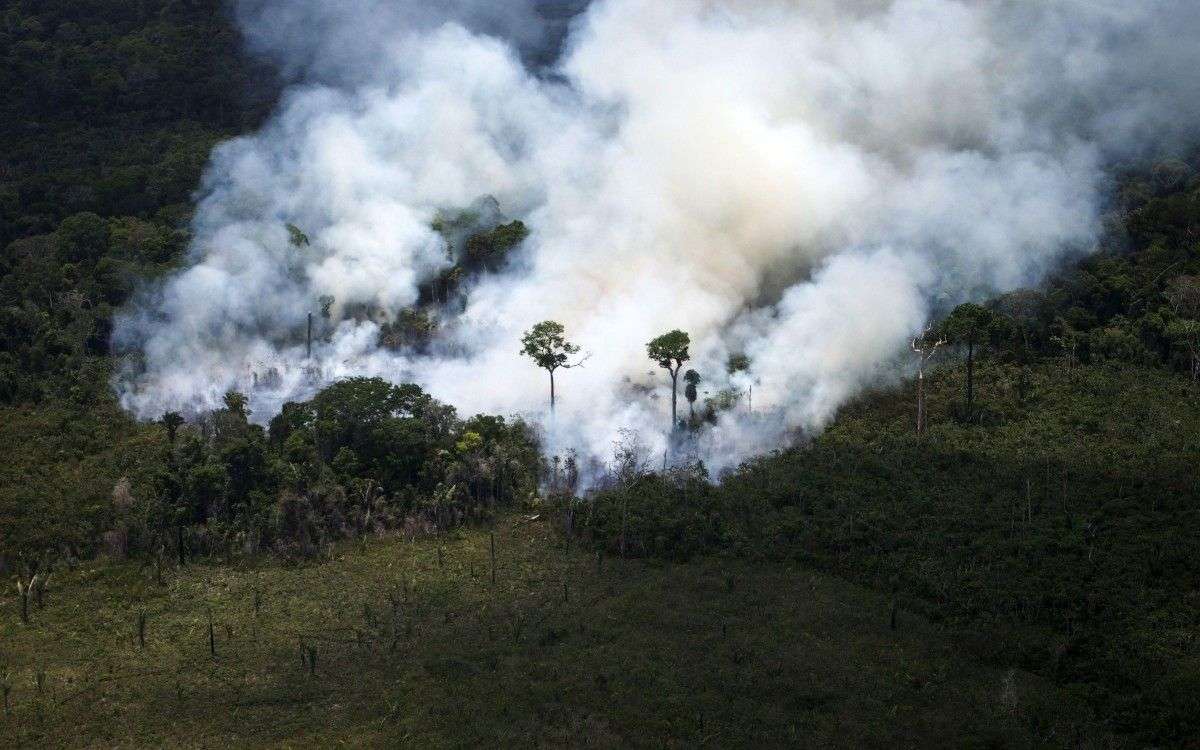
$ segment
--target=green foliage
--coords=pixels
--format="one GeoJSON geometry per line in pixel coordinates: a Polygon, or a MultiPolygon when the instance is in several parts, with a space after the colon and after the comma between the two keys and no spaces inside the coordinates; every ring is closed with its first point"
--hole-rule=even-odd
{"type": "Polygon", "coordinates": [[[482,449],[483,445],[482,437],[477,432],[468,431],[463,434],[461,439],[455,445],[456,452],[460,455],[469,455],[477,452],[482,449]]]}
{"type": "Polygon", "coordinates": [[[248,417],[247,407],[248,401],[245,395],[237,392],[230,391],[225,394],[223,401],[227,410],[231,413],[244,420],[248,417]]]}
{"type": "Polygon", "coordinates": [[[1196,240],[1200,217],[1200,179],[1194,158],[1184,162],[1168,162],[1122,175],[1117,202],[1099,251],[1083,259],[1075,268],[1067,269],[1047,285],[1044,311],[1030,333],[1034,351],[1040,356],[1063,356],[1069,363],[1101,361],[1159,365],[1189,373],[1195,364],[1183,332],[1171,322],[1180,318],[1166,294],[1176,278],[1200,274],[1200,244],[1196,240]]]}
{"type": "Polygon", "coordinates": [[[981,305],[973,303],[965,303],[955,308],[947,318],[943,325],[943,330],[948,340],[964,345],[977,345],[988,337],[994,319],[989,309],[981,305]]]}
{"type": "Polygon", "coordinates": [[[50,400],[90,406],[107,399],[112,312],[129,299],[141,280],[161,274],[183,254],[191,197],[214,143],[262,120],[277,87],[267,68],[249,62],[219,0],[179,3],[77,2],[13,0],[0,17],[0,87],[13,94],[0,100],[0,137],[4,143],[4,168],[0,172],[0,403],[34,403],[50,400]]]}
{"type": "Polygon", "coordinates": [[[160,420],[167,432],[168,442],[173,445],[175,441],[178,428],[184,424],[185,420],[179,413],[173,411],[169,411],[164,414],[160,420]]]}
{"type": "Polygon", "coordinates": [[[587,516],[588,533],[598,540],[607,551],[624,556],[656,556],[682,559],[720,548],[723,542],[719,516],[712,512],[716,490],[701,465],[670,470],[665,476],[645,471],[624,478],[597,498],[587,516]]]}
{"type": "Polygon", "coordinates": [[[464,421],[413,384],[396,386],[377,379],[355,378],[333,384],[305,403],[287,405],[272,422],[269,433],[248,422],[245,395],[228,393],[224,408],[186,425],[176,413],[165,414],[160,425],[134,426],[118,412],[98,414],[91,420],[65,412],[54,423],[89,431],[72,437],[76,452],[56,465],[45,457],[63,454],[39,435],[50,430],[35,420],[36,412],[6,420],[4,442],[21,443],[23,450],[11,450],[0,479],[0,490],[9,493],[0,514],[6,554],[36,558],[68,548],[75,557],[106,551],[115,556],[150,553],[184,539],[184,554],[231,554],[233,549],[274,549],[287,556],[310,556],[328,541],[410,524],[438,529],[486,517],[496,508],[523,501],[537,490],[538,442],[524,422],[480,416],[464,421]],[[443,486],[456,488],[435,511],[425,505],[443,486]],[[95,419],[110,431],[96,430],[95,419]]]}
{"type": "Polygon", "coordinates": [[[566,549],[544,513],[500,516],[494,529],[467,529],[410,541],[400,537],[341,543],[310,564],[293,566],[262,559],[223,565],[167,566],[160,586],[153,571],[135,564],[85,564],[74,571],[56,570],[48,604],[22,626],[10,593],[0,626],[11,715],[0,721],[0,745],[16,747],[106,746],[173,747],[205,743],[242,748],[290,746],[390,748],[418,744],[431,747],[1117,747],[1075,696],[1023,671],[995,669],[958,653],[942,628],[905,608],[892,631],[889,598],[802,566],[714,558],[670,565],[609,557],[598,567],[590,550],[566,549]],[[214,623],[215,658],[209,657],[209,619],[214,623]],[[494,537],[497,575],[490,578],[494,537]]]}
{"type": "Polygon", "coordinates": [[[672,430],[677,429],[680,425],[677,413],[677,385],[678,375],[684,363],[690,359],[689,351],[690,339],[689,335],[681,330],[675,329],[652,340],[646,344],[648,357],[669,372],[671,379],[671,416],[672,430]]]}
{"type": "Polygon", "coordinates": [[[12,93],[0,102],[0,136],[5,144],[5,175],[0,181],[0,248],[21,237],[47,233],[70,215],[89,212],[106,217],[124,215],[149,219],[183,214],[212,145],[221,137],[241,132],[261,119],[278,89],[269,69],[244,57],[241,43],[219,0],[164,4],[100,0],[85,2],[14,0],[6,5],[0,28],[0,89],[12,93]]]}
{"type": "Polygon", "coordinates": [[[569,366],[569,359],[581,349],[565,339],[565,327],[559,322],[546,320],[535,325],[521,337],[522,349],[521,354],[529,357],[541,368],[552,372],[557,369],[569,366]]]}
{"type": "Polygon", "coordinates": [[[742,396],[741,392],[734,388],[725,388],[719,390],[711,396],[704,399],[705,410],[710,419],[715,419],[721,412],[730,411],[736,407],[742,396]]]}
{"type": "Polygon", "coordinates": [[[528,237],[529,231],[523,222],[516,220],[476,234],[468,238],[465,249],[464,265],[470,268],[486,268],[490,270],[497,270],[504,264],[510,251],[519,245],[528,237]]]}
{"type": "Polygon", "coordinates": [[[1035,671],[1085,696],[1118,730],[1151,745],[1171,746],[1200,732],[1187,703],[1165,698],[1177,687],[1200,676],[1179,628],[1200,616],[1190,585],[1200,574],[1200,498],[1193,436],[1200,433],[1200,414],[1192,406],[1188,381],[1151,369],[1096,364],[1071,370],[1048,363],[1031,368],[1024,398],[1019,393],[1025,367],[992,360],[978,381],[979,395],[998,419],[972,427],[952,420],[952,395],[962,375],[961,368],[943,368],[926,376],[931,425],[923,437],[911,431],[915,395],[910,388],[870,394],[845,408],[828,432],[809,444],[751,461],[713,485],[680,468],[665,477],[642,473],[597,495],[579,532],[609,552],[679,558],[714,552],[753,558],[792,558],[887,592],[898,590],[914,608],[947,625],[964,645],[989,662],[1035,671]]]}
{"type": "Polygon", "coordinates": [[[49,406],[36,409],[25,407],[0,407],[0,541],[0,554],[12,562],[18,557],[34,560],[47,554],[86,557],[98,550],[103,533],[112,528],[114,516],[113,491],[121,478],[130,479],[132,495],[139,497],[149,494],[155,483],[160,428],[137,424],[113,406],[101,403],[93,407],[49,406]]]}
{"type": "Polygon", "coordinates": [[[728,359],[726,365],[727,372],[731,374],[748,371],[751,366],[751,359],[746,354],[731,354],[728,359]]]}
{"type": "Polygon", "coordinates": [[[976,356],[976,347],[992,336],[997,327],[997,318],[988,308],[974,303],[965,303],[955,308],[942,324],[942,334],[949,341],[967,347],[967,357],[964,408],[960,415],[966,421],[974,421],[979,417],[974,407],[974,383],[976,356]]]}
{"type": "Polygon", "coordinates": [[[1160,316],[1154,331],[1170,340],[1175,345],[1185,350],[1190,359],[1192,382],[1200,381],[1200,275],[1182,275],[1174,278],[1167,284],[1164,295],[1175,318],[1160,316]],[[1169,321],[1162,325],[1161,320],[1169,321]]]}
{"type": "Polygon", "coordinates": [[[690,359],[689,349],[690,343],[689,334],[677,329],[660,336],[647,343],[647,355],[661,367],[668,370],[674,375],[683,364],[690,359]]]}
{"type": "Polygon", "coordinates": [[[57,229],[58,246],[61,259],[69,263],[94,263],[108,252],[109,230],[105,220],[93,213],[81,213],[64,219],[57,229]]]}
{"type": "Polygon", "coordinates": [[[131,296],[139,277],[161,273],[161,259],[180,250],[183,241],[135,219],[105,220],[91,213],[68,217],[56,233],[12,242],[0,258],[0,402],[36,402],[46,398],[65,399],[84,405],[107,396],[108,350],[113,310],[131,296]]]}
{"type": "Polygon", "coordinates": [[[431,229],[451,240],[460,235],[465,235],[471,232],[481,221],[483,212],[490,212],[490,207],[494,205],[498,211],[498,204],[493,197],[483,198],[485,205],[476,208],[457,211],[451,211],[439,210],[431,223],[431,229]]]}
{"type": "Polygon", "coordinates": [[[689,406],[693,406],[698,396],[698,387],[702,379],[699,373],[695,369],[690,369],[684,373],[684,379],[686,384],[685,389],[685,399],[689,402],[689,406]]]}
{"type": "Polygon", "coordinates": [[[311,242],[307,234],[298,227],[290,223],[285,225],[289,235],[289,240],[291,245],[296,248],[302,248],[310,246],[311,242]]]}
{"type": "Polygon", "coordinates": [[[395,319],[384,323],[380,331],[380,345],[393,350],[410,349],[421,351],[429,344],[438,328],[437,320],[429,311],[419,308],[404,308],[396,315],[395,319]]]}
{"type": "MultiPolygon", "coordinates": [[[[681,558],[703,553],[791,558],[890,592],[947,627],[976,653],[1003,666],[1028,667],[1084,696],[1113,726],[1148,745],[1177,745],[1196,736],[1194,639],[1197,579],[1194,386],[1164,371],[1200,372],[1193,288],[1200,269],[1200,178],[1193,158],[1122,174],[1101,247],[1038,290],[1021,290],[952,312],[945,330],[966,347],[972,374],[978,347],[987,364],[978,387],[983,408],[966,407],[972,428],[950,419],[961,370],[950,368],[929,377],[930,429],[919,441],[912,433],[908,391],[871,394],[846,409],[826,436],[806,446],[750,462],[714,486],[700,465],[651,475],[638,455],[627,456],[617,480],[583,507],[579,527],[599,547],[630,556],[681,558]]],[[[286,404],[267,432],[248,422],[244,397],[232,393],[225,408],[187,424],[171,413],[158,424],[138,426],[116,408],[110,393],[112,316],[144,280],[169,272],[186,248],[190,198],[214,143],[258,123],[273,99],[273,78],[245,59],[218,0],[162,3],[14,0],[0,20],[0,114],[5,150],[0,196],[0,567],[93,556],[223,555],[269,548],[288,558],[316,558],[333,541],[393,530],[443,530],[535,496],[539,463],[536,438],[521,421],[480,415],[464,421],[416,387],[360,378],[337,384],[305,403],[286,404]]],[[[436,305],[460,304],[470,277],[502,268],[529,231],[487,199],[434,222],[447,241],[447,268],[380,332],[385,345],[421,348],[436,330],[436,305]]],[[[687,334],[674,331],[649,343],[647,354],[675,378],[689,357],[687,334]]],[[[744,692],[759,706],[763,669],[671,675],[665,681],[707,679],[713,695],[750,673],[744,692]]],[[[575,352],[560,332],[538,351],[562,367],[575,352]]],[[[654,613],[655,625],[712,595],[698,583],[692,599],[654,613]]],[[[780,726],[798,713],[792,704],[756,716],[757,726],[780,726]]],[[[740,394],[728,389],[705,400],[708,416],[735,406],[740,394]]],[[[476,727],[475,743],[515,706],[503,702],[476,727]]],[[[729,715],[720,730],[696,732],[696,740],[723,742],[739,716],[729,715]]],[[[633,681],[616,695],[654,695],[632,666],[633,681]]],[[[503,696],[490,679],[466,682],[482,696],[503,696]]],[[[615,745],[656,736],[662,725],[647,721],[647,733],[611,739],[615,745]]],[[[890,694],[880,698],[882,727],[897,720],[890,694]]],[[[614,621],[645,596],[610,604],[614,621]]],[[[536,716],[545,703],[532,697],[514,707],[536,716]]],[[[800,706],[801,715],[821,715],[819,695],[800,706]]],[[[491,644],[472,656],[502,663],[491,644]]],[[[747,371],[749,359],[735,355],[728,372],[747,371]]],[[[301,229],[287,227],[294,245],[309,243],[301,229]]],[[[87,633],[112,632],[106,614],[87,633]]],[[[567,680],[567,687],[597,678],[585,671],[567,680]]],[[[844,740],[845,711],[829,735],[844,740]]],[[[978,741],[1003,745],[988,725],[978,741]]],[[[397,713],[408,723],[438,711],[397,713]]],[[[932,745],[966,744],[953,732],[932,745]]],[[[776,681],[774,690],[794,694],[793,681],[776,681]]],[[[332,298],[318,301],[324,318],[332,316],[332,298]]],[[[679,708],[666,700],[645,716],[679,708]]],[[[111,726],[94,741],[112,744],[111,726]]],[[[698,384],[687,373],[689,404],[698,384]]],[[[860,626],[838,622],[835,635],[860,626]]],[[[835,652],[859,654],[858,642],[835,652]]]]}
{"type": "Polygon", "coordinates": [[[508,220],[502,213],[498,202],[493,196],[484,196],[473,203],[469,208],[456,211],[439,211],[430,227],[444,237],[448,266],[439,275],[420,286],[418,307],[437,305],[460,304],[465,302],[464,282],[482,274],[501,270],[508,262],[510,253],[528,237],[529,230],[521,220],[508,220]]]}
{"type": "Polygon", "coordinates": [[[521,355],[530,357],[541,368],[547,370],[550,377],[550,403],[552,411],[556,402],[555,379],[555,371],[560,368],[569,369],[582,365],[582,361],[571,363],[569,359],[580,351],[579,347],[567,341],[565,337],[565,329],[561,323],[547,320],[537,324],[523,335],[521,355]]]}

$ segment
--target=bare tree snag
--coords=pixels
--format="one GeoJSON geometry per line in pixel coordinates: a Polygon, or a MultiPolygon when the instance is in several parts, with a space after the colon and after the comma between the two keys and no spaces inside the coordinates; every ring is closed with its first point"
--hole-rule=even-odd
{"type": "Polygon", "coordinates": [[[912,349],[918,358],[917,383],[917,411],[916,430],[918,435],[923,435],[926,429],[927,415],[924,385],[925,370],[928,364],[936,354],[939,348],[947,343],[945,338],[933,338],[932,333],[932,326],[929,326],[922,335],[912,339],[912,349]]]}

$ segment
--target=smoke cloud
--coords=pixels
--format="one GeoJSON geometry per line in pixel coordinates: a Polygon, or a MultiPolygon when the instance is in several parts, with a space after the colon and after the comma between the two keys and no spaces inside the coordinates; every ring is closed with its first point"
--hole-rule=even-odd
{"type": "Polygon", "coordinates": [[[602,456],[621,429],[636,429],[653,450],[665,449],[670,401],[666,374],[646,358],[645,341],[674,327],[690,332],[703,390],[753,389],[754,415],[744,405],[725,414],[697,448],[719,466],[824,425],[857,389],[897,371],[898,356],[935,311],[955,302],[1036,282],[1064,259],[1095,244],[1109,164],[1172,150],[1190,141],[1200,105],[1200,5],[1182,0],[1065,0],[1055,3],[947,0],[596,0],[567,27],[568,12],[547,13],[546,3],[243,0],[237,13],[250,42],[295,80],[264,130],[217,147],[202,186],[187,267],[153,289],[119,321],[115,343],[131,355],[117,382],[123,404],[141,417],[214,407],[231,387],[248,391],[257,419],[341,376],[367,375],[417,382],[464,412],[521,413],[543,422],[553,445],[602,456]],[[380,327],[420,300],[419,287],[449,267],[445,237],[431,228],[438,216],[479,203],[492,195],[505,216],[524,220],[531,232],[504,268],[470,279],[465,304],[440,308],[438,333],[426,349],[381,348],[380,327]],[[518,355],[520,333],[542,319],[559,320],[592,357],[560,377],[558,414],[549,420],[546,374],[518,355]],[[751,356],[751,371],[728,377],[723,363],[734,351],[751,356]],[[313,357],[305,359],[307,314],[318,312],[313,357]],[[307,233],[309,245],[292,242],[288,224],[307,233]]]}

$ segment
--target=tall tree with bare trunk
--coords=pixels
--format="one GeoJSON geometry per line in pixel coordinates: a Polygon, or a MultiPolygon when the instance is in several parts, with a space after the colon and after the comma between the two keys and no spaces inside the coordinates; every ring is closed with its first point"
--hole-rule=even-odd
{"type": "Polygon", "coordinates": [[[559,369],[568,369],[580,366],[587,359],[586,355],[581,359],[572,363],[570,359],[580,352],[580,347],[566,340],[564,326],[556,321],[546,320],[535,325],[523,335],[521,354],[530,357],[541,368],[548,371],[550,379],[550,403],[551,413],[555,408],[556,397],[555,390],[555,371],[559,369]]]}
{"type": "Polygon", "coordinates": [[[649,357],[670,374],[672,385],[671,412],[672,422],[672,431],[678,430],[677,405],[677,386],[679,373],[684,363],[690,360],[689,348],[690,344],[689,334],[677,329],[660,336],[647,343],[647,352],[649,357]]]}
{"type": "Polygon", "coordinates": [[[914,338],[912,342],[912,349],[917,356],[917,411],[916,430],[918,435],[923,435],[926,429],[927,417],[925,390],[925,369],[940,347],[947,343],[945,338],[934,336],[931,325],[921,335],[914,338]]]}
{"type": "Polygon", "coordinates": [[[948,340],[966,348],[967,354],[965,388],[965,418],[968,422],[973,419],[975,390],[974,385],[974,375],[976,360],[976,348],[985,342],[993,322],[993,315],[989,309],[974,303],[964,303],[953,310],[943,325],[943,332],[948,340]]]}

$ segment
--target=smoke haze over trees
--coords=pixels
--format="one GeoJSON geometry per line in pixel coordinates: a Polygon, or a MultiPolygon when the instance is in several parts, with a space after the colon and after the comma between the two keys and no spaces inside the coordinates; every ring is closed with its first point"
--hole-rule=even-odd
{"type": "Polygon", "coordinates": [[[171,639],[154,607],[179,604],[180,634],[209,620],[195,590],[228,593],[235,577],[252,586],[207,614],[258,617],[259,591],[298,571],[334,590],[333,560],[357,571],[363,595],[296,593],[290,613],[265,591],[290,650],[300,613],[323,607],[331,625],[371,628],[389,582],[433,609],[390,669],[370,647],[339,677],[376,703],[305,687],[291,658],[245,665],[258,691],[273,674],[287,692],[256,694],[263,717],[230,730],[296,732],[300,713],[326,733],[331,699],[388,733],[423,715],[451,722],[446,744],[471,744],[431,683],[456,696],[476,664],[473,726],[558,716],[581,741],[640,715],[647,744],[696,722],[696,743],[734,725],[775,738],[808,674],[832,685],[856,667],[857,644],[881,644],[885,673],[868,673],[803,707],[839,737],[872,700],[875,739],[936,719],[962,744],[971,719],[930,698],[961,687],[919,660],[897,674],[894,645],[936,630],[931,646],[980,689],[984,721],[1048,743],[1088,747],[1089,725],[1121,737],[1102,746],[1175,747],[1198,737],[1195,582],[1200,574],[1197,380],[1200,376],[1200,172],[1196,3],[717,0],[571,2],[222,0],[11,0],[0,15],[0,136],[0,577],[8,744],[45,746],[48,726],[75,742],[166,745],[122,739],[155,718],[183,745],[201,703],[220,719],[243,686],[218,679],[205,700],[178,701],[175,669],[145,674],[127,659],[178,654],[190,670],[204,641],[171,639]],[[755,578],[799,611],[837,613],[831,672],[755,602],[755,578]],[[615,613],[634,605],[679,653],[704,649],[705,700],[655,655],[644,664],[615,613]],[[144,691],[128,711],[95,713],[99,700],[54,700],[84,664],[107,666],[78,687],[108,700],[128,673],[144,691]],[[1030,672],[1080,701],[1017,705],[999,675],[1030,672]],[[580,675],[614,722],[578,722],[590,699],[546,712],[545,695],[571,695],[580,675]],[[814,600],[803,581],[821,570],[875,590],[814,600]],[[687,332],[686,355],[649,358],[646,343],[669,331],[687,332]],[[432,635],[463,670],[428,669],[432,635]],[[658,595],[630,587],[628,572],[667,576],[658,595]],[[149,609],[149,650],[128,648],[149,609]],[[537,669],[490,660],[499,644],[537,669]],[[411,563],[423,569],[421,590],[400,583],[411,563]],[[735,609],[754,623],[752,639],[727,617],[735,609]],[[852,641],[840,622],[875,624],[852,641]]]}
{"type": "Polygon", "coordinates": [[[465,410],[533,413],[545,409],[542,384],[521,366],[512,342],[538,319],[559,319],[594,356],[575,387],[590,398],[559,403],[561,440],[596,454],[625,426],[666,441],[661,403],[629,398],[628,384],[646,380],[640,343],[676,324],[692,332],[697,370],[715,373],[730,350],[746,351],[755,361],[756,403],[780,416],[770,427],[723,424],[708,437],[717,446],[737,435],[738,455],[776,445],[788,430],[819,428],[841,403],[904,351],[932,314],[962,300],[1037,282],[1065,258],[1092,250],[1100,230],[1111,162],[1172,149],[1195,122],[1198,9],[1183,2],[1073,2],[1041,6],[925,0],[861,3],[599,1],[573,22],[560,58],[550,66],[528,64],[526,50],[545,44],[537,7],[472,3],[272,3],[259,0],[238,6],[250,43],[297,81],[262,132],[220,145],[205,176],[187,268],[152,290],[117,325],[116,342],[134,356],[120,380],[123,404],[144,416],[213,406],[224,392],[271,370],[270,387],[250,391],[260,414],[339,376],[363,374],[416,382],[465,410]],[[379,328],[413,312],[423,285],[455,264],[435,217],[476,203],[483,194],[530,230],[505,263],[462,283],[458,306],[433,311],[438,325],[420,351],[379,347],[379,328]],[[334,301],[310,365],[302,364],[304,321],[324,297],[334,301]],[[288,224],[304,229],[312,246],[290,246],[288,224]]]}

